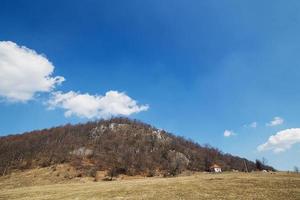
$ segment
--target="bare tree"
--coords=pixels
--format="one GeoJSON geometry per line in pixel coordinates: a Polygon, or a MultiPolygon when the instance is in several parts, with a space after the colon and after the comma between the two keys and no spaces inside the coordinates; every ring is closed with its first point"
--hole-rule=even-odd
{"type": "Polygon", "coordinates": [[[267,165],[268,162],[266,158],[264,156],[261,161],[263,165],[267,165]]]}
{"type": "Polygon", "coordinates": [[[257,159],[256,160],[256,169],[260,171],[264,169],[263,166],[264,166],[262,162],[263,161],[261,161],[257,159]]]}

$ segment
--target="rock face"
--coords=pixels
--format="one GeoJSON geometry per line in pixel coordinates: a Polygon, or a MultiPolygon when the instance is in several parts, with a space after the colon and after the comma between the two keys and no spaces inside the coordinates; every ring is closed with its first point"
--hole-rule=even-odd
{"type": "Polygon", "coordinates": [[[71,154],[78,156],[91,156],[93,154],[93,150],[91,149],[89,149],[85,147],[79,147],[81,148],[76,149],[71,152],[71,154]]]}
{"type": "Polygon", "coordinates": [[[169,173],[172,175],[175,175],[182,172],[183,170],[187,169],[188,165],[190,161],[186,156],[186,155],[180,152],[177,152],[173,150],[171,150],[170,152],[169,150],[168,157],[171,169],[169,173]]]}
{"type": "Polygon", "coordinates": [[[184,167],[187,167],[190,161],[186,156],[186,155],[180,152],[172,151],[170,151],[168,155],[172,163],[173,162],[178,163],[180,165],[184,167]]]}
{"type": "Polygon", "coordinates": [[[91,129],[90,133],[91,139],[96,139],[100,137],[100,136],[106,132],[111,132],[109,131],[115,132],[121,129],[127,127],[125,126],[129,126],[126,124],[110,123],[104,125],[102,124],[91,129]]]}

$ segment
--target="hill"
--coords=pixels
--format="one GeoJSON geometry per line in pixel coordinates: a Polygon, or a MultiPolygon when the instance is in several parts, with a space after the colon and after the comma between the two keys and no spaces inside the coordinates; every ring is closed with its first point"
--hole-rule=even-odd
{"type": "MultiPolygon", "coordinates": [[[[172,134],[136,120],[132,120],[125,118],[115,118],[108,120],[101,120],[84,124],[72,125],[68,125],[47,129],[30,132],[18,135],[5,136],[0,138],[0,174],[5,175],[17,170],[32,169],[42,167],[56,166],[60,164],[67,164],[72,166],[76,172],[76,177],[89,176],[95,177],[98,171],[107,171],[108,176],[113,177],[119,174],[152,176],[159,175],[169,176],[178,174],[185,170],[196,171],[207,171],[212,164],[217,164],[221,166],[224,171],[235,170],[244,171],[246,165],[249,171],[255,170],[256,166],[254,162],[235,156],[223,153],[218,149],[208,146],[202,146],[190,140],[172,134]]],[[[274,170],[268,165],[263,168],[274,170]]]]}

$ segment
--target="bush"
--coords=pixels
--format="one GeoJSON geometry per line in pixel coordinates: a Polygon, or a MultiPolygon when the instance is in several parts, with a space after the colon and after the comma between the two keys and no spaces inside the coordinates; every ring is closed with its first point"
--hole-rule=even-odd
{"type": "Polygon", "coordinates": [[[118,175],[118,169],[116,167],[112,167],[112,168],[108,170],[106,175],[108,178],[108,180],[113,180],[114,177],[118,177],[119,173],[118,175]]]}
{"type": "Polygon", "coordinates": [[[96,177],[97,173],[97,170],[95,168],[91,168],[88,172],[88,176],[92,177],[96,177]]]}
{"type": "Polygon", "coordinates": [[[146,174],[147,177],[154,177],[156,174],[155,170],[148,170],[146,174]]]}

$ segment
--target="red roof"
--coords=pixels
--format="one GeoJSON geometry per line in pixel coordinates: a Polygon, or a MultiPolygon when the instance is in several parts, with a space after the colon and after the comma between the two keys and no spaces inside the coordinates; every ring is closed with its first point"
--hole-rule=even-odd
{"type": "Polygon", "coordinates": [[[211,168],[221,168],[219,165],[215,164],[210,167],[211,168]]]}

